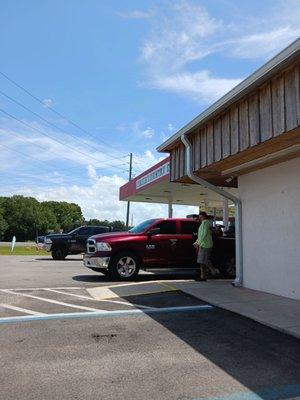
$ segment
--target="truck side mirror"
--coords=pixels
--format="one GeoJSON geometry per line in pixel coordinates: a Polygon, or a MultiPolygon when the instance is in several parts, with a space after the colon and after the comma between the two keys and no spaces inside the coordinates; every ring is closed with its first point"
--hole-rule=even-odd
{"type": "Polygon", "coordinates": [[[147,232],[148,236],[153,236],[151,235],[159,234],[160,232],[160,228],[154,228],[152,229],[151,229],[147,232]]]}

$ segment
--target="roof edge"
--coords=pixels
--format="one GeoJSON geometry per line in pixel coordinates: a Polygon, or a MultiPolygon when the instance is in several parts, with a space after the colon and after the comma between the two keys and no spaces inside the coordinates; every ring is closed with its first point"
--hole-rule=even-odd
{"type": "Polygon", "coordinates": [[[270,60],[236,86],[205,110],[159,146],[157,148],[157,152],[167,152],[174,143],[179,139],[181,135],[187,133],[193,129],[199,124],[214,116],[218,112],[227,107],[231,104],[236,101],[257,85],[264,79],[275,72],[289,60],[294,57],[299,53],[300,55],[300,37],[293,42],[270,60]]]}

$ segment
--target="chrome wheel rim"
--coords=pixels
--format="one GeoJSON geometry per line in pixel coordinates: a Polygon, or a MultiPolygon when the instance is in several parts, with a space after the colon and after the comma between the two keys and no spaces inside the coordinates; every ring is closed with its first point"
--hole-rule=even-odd
{"type": "Polygon", "coordinates": [[[130,277],[135,273],[136,269],[136,263],[133,258],[129,257],[131,256],[125,256],[127,257],[123,257],[118,261],[117,268],[118,274],[122,277],[126,278],[130,277]]]}

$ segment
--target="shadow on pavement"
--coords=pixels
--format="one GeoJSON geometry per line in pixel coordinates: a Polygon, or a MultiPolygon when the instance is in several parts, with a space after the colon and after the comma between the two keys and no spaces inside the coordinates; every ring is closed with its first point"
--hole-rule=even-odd
{"type": "MultiPolygon", "coordinates": [[[[191,313],[169,314],[148,314],[152,319],[159,323],[211,362],[216,365],[247,388],[258,395],[257,399],[272,400],[293,398],[300,395],[300,342],[296,339],[238,315],[218,308],[208,310],[196,311],[191,313]]],[[[232,399],[248,399],[248,397],[237,397],[233,395],[232,399]]]]}
{"type": "Polygon", "coordinates": [[[58,262],[64,262],[77,261],[81,261],[82,263],[82,258],[67,258],[63,260],[55,260],[51,257],[41,257],[34,259],[37,261],[52,261],[57,263],[58,262]]]}
{"type": "Polygon", "coordinates": [[[100,282],[98,283],[105,282],[112,282],[110,281],[112,280],[104,275],[101,274],[97,275],[77,275],[72,277],[73,280],[80,282],[100,282]]]}
{"type": "Polygon", "coordinates": [[[136,282],[142,282],[162,280],[179,280],[194,279],[196,276],[196,272],[194,271],[189,273],[185,272],[186,273],[165,273],[145,274],[141,274],[135,279],[128,281],[119,281],[117,280],[113,281],[112,278],[106,276],[99,273],[98,275],[77,275],[72,277],[73,280],[83,282],[96,282],[107,281],[119,283],[128,283],[128,284],[136,282]]]}
{"type": "MultiPolygon", "coordinates": [[[[256,399],[270,400],[289,399],[300,396],[300,341],[292,337],[277,331],[234,313],[219,308],[213,307],[213,309],[180,313],[148,313],[148,316],[168,330],[178,338],[196,351],[206,359],[224,371],[253,394],[256,399]]],[[[159,280],[192,279],[196,273],[188,271],[184,273],[170,273],[140,274],[134,282],[151,282],[159,280]]],[[[173,292],[166,295],[156,295],[156,307],[167,306],[173,307],[182,305],[182,296],[173,292]],[[159,296],[164,296],[164,300],[160,300],[159,296]]],[[[112,282],[109,278],[102,275],[80,275],[72,276],[74,280],[89,282],[112,282]]],[[[143,295],[119,297],[134,304],[153,306],[152,301],[148,303],[147,296],[143,295]]],[[[245,396],[240,394],[232,394],[232,399],[248,399],[246,391],[245,396]]],[[[184,305],[193,303],[193,299],[186,299],[184,305]]],[[[215,386],[222,385],[222,382],[215,381],[215,386]]],[[[254,397],[248,397],[252,400],[254,397]]]]}
{"type": "MultiPolygon", "coordinates": [[[[217,366],[245,388],[246,393],[233,393],[220,399],[241,400],[268,400],[291,399],[300,396],[300,341],[290,336],[267,327],[249,319],[214,306],[211,310],[203,309],[199,311],[175,313],[153,313],[143,310],[152,320],[160,324],[179,339],[191,347],[207,360],[217,366]],[[248,390],[252,392],[252,397],[248,395],[248,390]]],[[[135,304],[159,308],[164,307],[189,306],[204,304],[202,301],[179,291],[152,294],[146,295],[121,295],[120,298],[135,304]]],[[[161,279],[174,279],[174,275],[161,275],[141,275],[140,279],[150,281],[161,279]]],[[[221,387],[223,382],[215,381],[212,375],[212,385],[221,387]]],[[[199,360],[199,375],[205,363],[199,360]]],[[[93,275],[85,278],[92,279],[93,275]]],[[[170,348],[170,352],[177,349],[170,348]]],[[[186,276],[180,275],[183,280],[186,276]]]]}

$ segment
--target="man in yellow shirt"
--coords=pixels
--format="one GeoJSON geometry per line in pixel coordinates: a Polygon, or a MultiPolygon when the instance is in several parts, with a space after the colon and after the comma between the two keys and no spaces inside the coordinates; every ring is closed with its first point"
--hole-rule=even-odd
{"type": "Polygon", "coordinates": [[[210,253],[213,246],[213,243],[210,223],[206,212],[200,212],[199,216],[199,220],[201,223],[199,227],[197,240],[194,244],[198,251],[197,258],[197,262],[200,267],[200,277],[196,280],[205,281],[206,279],[206,269],[208,265],[209,261],[210,253]]]}

